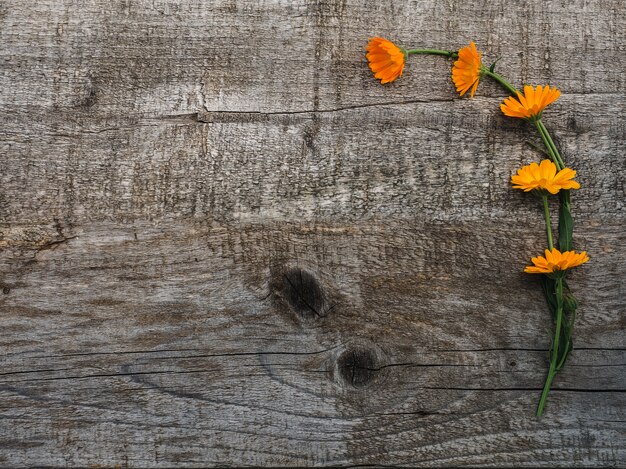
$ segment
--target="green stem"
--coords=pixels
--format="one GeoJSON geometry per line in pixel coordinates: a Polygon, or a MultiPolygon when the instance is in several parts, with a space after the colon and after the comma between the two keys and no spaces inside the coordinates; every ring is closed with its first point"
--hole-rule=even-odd
{"type": "Polygon", "coordinates": [[[458,57],[458,53],[455,51],[451,51],[432,49],[412,49],[405,51],[407,55],[419,54],[436,55],[441,55],[454,58],[458,57]]]}
{"type": "Polygon", "coordinates": [[[549,208],[548,203],[548,199],[547,195],[543,195],[542,200],[543,198],[544,218],[545,216],[546,227],[548,246],[551,252],[554,247],[553,242],[553,238],[551,224],[549,208]]]}
{"type": "Polygon", "coordinates": [[[538,406],[536,414],[539,418],[543,413],[546,402],[553,380],[557,373],[557,363],[559,348],[559,343],[561,332],[561,328],[563,316],[563,282],[562,278],[558,278],[555,283],[556,285],[557,309],[556,314],[556,325],[550,362],[550,366],[540,400],[538,406]]]}
{"type": "Polygon", "coordinates": [[[481,69],[481,75],[489,76],[497,82],[510,93],[514,96],[517,96],[519,92],[513,85],[500,75],[487,69],[486,67],[482,66],[481,69]]]}
{"type": "Polygon", "coordinates": [[[547,129],[541,119],[537,119],[536,122],[537,127],[542,133],[542,135],[546,144],[551,151],[558,163],[556,163],[558,169],[564,169],[565,165],[558,150],[547,129]]]}
{"type": "Polygon", "coordinates": [[[550,157],[556,166],[558,171],[564,168],[561,164],[560,157],[558,157],[550,143],[550,141],[544,130],[546,128],[542,124],[541,120],[538,119],[534,121],[536,127],[539,132],[542,139],[548,151],[550,157]]]}
{"type": "Polygon", "coordinates": [[[562,252],[572,250],[573,248],[572,244],[573,230],[573,219],[571,215],[571,199],[569,190],[561,190],[559,193],[560,208],[559,213],[559,248],[562,252]]]}

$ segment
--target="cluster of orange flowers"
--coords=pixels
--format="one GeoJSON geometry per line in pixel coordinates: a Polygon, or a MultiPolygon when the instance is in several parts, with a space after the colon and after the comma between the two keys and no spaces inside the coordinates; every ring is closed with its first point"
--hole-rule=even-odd
{"type": "Polygon", "coordinates": [[[513,188],[533,193],[542,199],[545,219],[548,249],[541,255],[531,259],[532,265],[525,267],[524,272],[532,274],[542,274],[543,290],[554,319],[554,330],[550,350],[550,365],[540,400],[537,407],[537,417],[542,415],[553,380],[564,364],[573,347],[572,336],[577,303],[565,281],[567,271],[589,261],[588,253],[571,250],[573,227],[570,206],[570,190],[580,188],[580,184],[574,180],[577,172],[566,167],[559,152],[542,120],[542,114],[545,108],[559,98],[560,90],[549,86],[524,86],[523,93],[519,91],[502,76],[494,72],[495,63],[488,68],[483,65],[481,54],[473,42],[457,51],[450,51],[431,49],[404,49],[383,38],[372,38],[367,46],[367,58],[371,69],[382,84],[393,82],[401,76],[408,56],[414,54],[428,54],[456,58],[452,68],[452,80],[458,93],[462,96],[468,92],[473,98],[482,76],[490,77],[504,87],[511,94],[501,103],[500,108],[504,115],[525,120],[535,125],[543,141],[550,159],[545,159],[539,163],[534,162],[519,169],[511,178],[513,188]],[[559,194],[559,236],[558,243],[560,250],[554,247],[548,197],[559,194]]]}
{"type": "MultiPolygon", "coordinates": [[[[540,195],[548,193],[555,195],[562,189],[580,189],[579,183],[573,180],[577,172],[569,168],[564,168],[557,172],[557,166],[550,160],[544,160],[539,164],[533,163],[518,170],[516,175],[512,176],[513,187],[527,192],[533,191],[540,195]]],[[[401,76],[406,62],[407,52],[390,41],[379,37],[371,38],[366,48],[369,67],[383,84],[392,82],[401,76]]],[[[561,92],[553,87],[540,85],[535,88],[526,85],[523,94],[517,91],[517,97],[507,97],[499,107],[506,116],[532,120],[540,118],[544,109],[559,98],[561,92]]],[[[452,79],[457,91],[462,97],[468,90],[473,98],[483,72],[481,55],[473,41],[458,51],[458,59],[454,63],[452,70],[452,79]]],[[[578,254],[572,251],[561,252],[552,247],[550,258],[541,256],[531,259],[535,267],[529,266],[524,271],[528,273],[552,273],[562,270],[570,269],[588,261],[588,257],[585,252],[578,254]],[[559,258],[568,258],[568,262],[554,262],[549,259],[559,258]]]]}

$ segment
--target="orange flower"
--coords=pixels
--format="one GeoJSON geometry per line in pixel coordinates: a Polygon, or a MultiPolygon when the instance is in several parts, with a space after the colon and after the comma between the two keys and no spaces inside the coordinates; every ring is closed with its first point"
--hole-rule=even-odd
{"type": "Polygon", "coordinates": [[[523,271],[527,273],[550,274],[560,271],[564,271],[578,266],[588,261],[589,259],[586,252],[577,253],[574,251],[566,251],[562,253],[554,247],[551,251],[547,249],[545,251],[545,257],[543,256],[533,257],[531,260],[534,266],[527,266],[523,271]]]}
{"type": "Polygon", "coordinates": [[[535,89],[527,84],[524,88],[524,95],[518,92],[517,99],[510,97],[506,98],[500,106],[500,108],[505,115],[511,117],[515,117],[529,119],[533,119],[541,116],[541,114],[545,107],[558,99],[561,93],[558,89],[547,86],[545,88],[540,85],[535,89]]]}
{"type": "Polygon", "coordinates": [[[544,190],[556,195],[562,189],[580,189],[580,184],[572,179],[576,176],[576,171],[569,168],[564,168],[557,173],[556,165],[551,161],[545,158],[539,165],[534,162],[519,169],[516,174],[510,178],[514,188],[521,189],[527,192],[534,190],[544,190]]]}
{"type": "Polygon", "coordinates": [[[471,87],[470,96],[473,97],[479,82],[482,64],[481,63],[481,55],[477,50],[474,42],[472,40],[469,46],[464,47],[458,51],[458,55],[459,59],[454,63],[452,71],[452,79],[456,87],[457,91],[462,97],[471,87]]]}
{"type": "Polygon", "coordinates": [[[402,75],[406,57],[404,50],[388,40],[374,36],[369,42],[366,48],[368,52],[366,56],[369,62],[369,66],[376,78],[381,80],[381,84],[392,82],[402,75]]]}

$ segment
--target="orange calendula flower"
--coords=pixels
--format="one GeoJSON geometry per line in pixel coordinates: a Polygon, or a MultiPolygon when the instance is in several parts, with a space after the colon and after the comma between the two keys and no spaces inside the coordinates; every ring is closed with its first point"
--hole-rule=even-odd
{"type": "Polygon", "coordinates": [[[507,97],[499,107],[506,116],[529,119],[540,117],[543,110],[547,106],[558,99],[561,93],[558,89],[547,86],[543,87],[540,85],[535,88],[526,84],[524,88],[524,95],[518,92],[517,99],[513,97],[507,97]]]}
{"type": "Polygon", "coordinates": [[[524,272],[528,273],[547,274],[552,274],[560,271],[564,271],[578,266],[587,262],[589,258],[586,252],[577,253],[574,251],[566,251],[562,253],[554,247],[552,250],[545,249],[545,257],[543,256],[533,257],[531,260],[534,265],[525,267],[524,272]]]}
{"type": "Polygon", "coordinates": [[[534,162],[519,169],[516,174],[510,178],[514,188],[521,189],[527,192],[534,190],[544,190],[556,195],[562,189],[580,189],[580,184],[572,179],[576,176],[576,171],[569,168],[564,168],[557,173],[556,165],[552,161],[545,159],[539,164],[534,162]]]}
{"type": "Polygon", "coordinates": [[[452,79],[456,87],[457,91],[462,97],[471,87],[470,96],[473,97],[479,82],[481,70],[481,55],[477,50],[474,42],[472,40],[469,46],[464,47],[458,51],[458,55],[459,59],[454,63],[452,71],[452,79]]]}
{"type": "Polygon", "coordinates": [[[373,37],[369,42],[366,48],[368,52],[366,56],[369,62],[369,66],[376,78],[381,80],[381,84],[392,82],[402,75],[403,70],[406,58],[404,50],[388,40],[378,37],[373,37]]]}

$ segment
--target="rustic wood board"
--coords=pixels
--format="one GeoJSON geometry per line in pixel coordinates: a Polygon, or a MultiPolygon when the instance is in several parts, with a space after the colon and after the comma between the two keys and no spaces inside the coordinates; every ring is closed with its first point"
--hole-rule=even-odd
{"type": "Polygon", "coordinates": [[[328,465],[340,466],[626,467],[626,364],[624,268],[626,97],[626,8],[621,0],[419,1],[387,0],[251,1],[1,0],[0,15],[0,466],[295,466],[328,465]],[[540,158],[523,140],[537,141],[530,127],[499,115],[502,90],[485,81],[474,100],[458,99],[449,80],[450,62],[440,58],[412,59],[401,81],[383,87],[373,79],[363,58],[366,38],[378,34],[408,45],[456,48],[474,39],[490,61],[501,55],[500,71],[517,83],[555,83],[564,93],[546,116],[567,161],[579,171],[583,188],[574,195],[575,245],[590,252],[592,261],[570,279],[581,300],[575,353],[557,380],[543,420],[533,416],[546,368],[548,314],[536,279],[521,273],[525,261],[543,245],[543,227],[538,205],[510,188],[508,177],[520,165],[540,158]]]}

